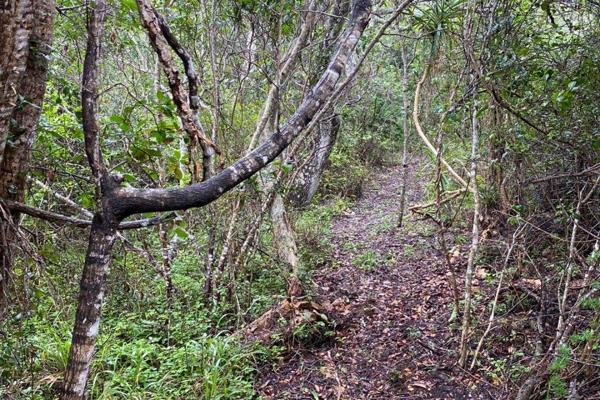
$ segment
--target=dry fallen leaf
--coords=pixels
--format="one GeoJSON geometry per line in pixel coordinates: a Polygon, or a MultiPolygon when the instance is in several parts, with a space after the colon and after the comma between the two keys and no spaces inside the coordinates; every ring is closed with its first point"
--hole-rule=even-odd
{"type": "Polygon", "coordinates": [[[428,390],[429,388],[429,384],[423,381],[417,381],[410,384],[409,387],[410,389],[410,386],[419,388],[428,390]]]}
{"type": "Polygon", "coordinates": [[[480,279],[482,279],[482,280],[486,278],[488,273],[486,269],[481,267],[480,267],[476,269],[475,276],[480,279]]]}

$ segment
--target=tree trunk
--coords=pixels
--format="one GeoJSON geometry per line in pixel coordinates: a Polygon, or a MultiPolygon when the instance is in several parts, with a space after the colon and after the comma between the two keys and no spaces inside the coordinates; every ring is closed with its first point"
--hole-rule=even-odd
{"type": "MultiPolygon", "coordinates": [[[[288,287],[288,294],[291,298],[300,296],[304,293],[299,277],[299,263],[297,246],[293,229],[290,222],[284,199],[278,191],[278,183],[275,177],[276,173],[273,166],[269,164],[260,174],[259,185],[262,192],[264,201],[272,195],[274,200],[270,203],[269,215],[271,222],[271,228],[274,240],[274,245],[276,249],[279,259],[288,265],[289,270],[288,287]]],[[[275,127],[276,114],[273,116],[270,129],[274,131],[275,127]]]]}
{"type": "MultiPolygon", "coordinates": [[[[290,199],[295,206],[306,206],[311,202],[318,189],[323,170],[337,138],[340,125],[340,119],[332,108],[315,127],[316,132],[308,156],[301,165],[291,191],[290,199]]],[[[320,57],[317,62],[320,70],[328,64],[327,56],[333,45],[343,25],[343,17],[350,11],[349,2],[337,1],[333,5],[333,9],[330,15],[326,20],[325,25],[326,32],[325,37],[320,47],[320,57]]],[[[312,79],[313,84],[319,78],[317,73],[312,79]]],[[[345,71],[350,67],[351,61],[349,60],[345,71]]]]}
{"type": "Polygon", "coordinates": [[[75,323],[63,389],[63,400],[80,400],[84,398],[85,389],[100,323],[102,299],[103,300],[111,255],[111,251],[116,237],[116,228],[108,221],[98,214],[94,217],[89,237],[89,242],[80,287],[75,323]]]}
{"type": "Polygon", "coordinates": [[[290,268],[290,275],[288,283],[288,295],[291,297],[297,297],[303,295],[303,290],[299,280],[299,262],[297,254],[297,247],[292,227],[291,227],[282,196],[278,193],[276,193],[272,202],[270,211],[270,215],[272,226],[273,236],[276,242],[276,246],[279,258],[288,264],[290,268]]]}
{"type": "Polygon", "coordinates": [[[33,7],[32,0],[18,0],[7,3],[3,2],[0,11],[0,37],[2,41],[0,45],[0,97],[0,163],[2,162],[4,149],[8,139],[11,117],[17,103],[21,78],[26,68],[26,62],[29,51],[29,38],[31,34],[31,26],[33,7]]]}
{"type": "Polygon", "coordinates": [[[402,87],[403,109],[403,139],[402,162],[402,169],[400,201],[400,207],[397,227],[402,227],[405,209],[408,172],[408,138],[410,133],[409,130],[409,117],[408,117],[410,105],[408,95],[408,56],[406,52],[404,41],[402,41],[400,45],[401,46],[402,68],[402,87]]]}
{"type": "Polygon", "coordinates": [[[84,394],[100,324],[101,308],[112,250],[116,236],[116,227],[120,221],[114,215],[108,206],[107,201],[114,193],[114,189],[120,181],[110,175],[104,163],[100,143],[100,124],[98,120],[98,85],[100,73],[100,57],[102,50],[104,22],[108,7],[104,0],[97,0],[88,11],[87,30],[88,34],[82,76],[81,92],[82,116],[86,154],[96,188],[96,197],[97,211],[92,221],[87,252],[81,279],[78,302],[62,394],[62,400],[83,400],[84,394]]]}
{"type": "Polygon", "coordinates": [[[304,206],[310,204],[319,187],[321,177],[328,159],[336,140],[340,125],[340,119],[336,114],[331,114],[319,122],[317,134],[307,162],[298,173],[297,183],[291,197],[295,205],[300,206],[304,206]]]}
{"type": "Polygon", "coordinates": [[[476,99],[473,99],[472,114],[472,131],[471,154],[470,185],[471,183],[474,202],[473,211],[472,236],[472,241],[467,263],[467,268],[465,275],[464,309],[461,335],[459,364],[462,368],[466,365],[468,348],[468,339],[470,326],[472,295],[472,280],[474,272],[475,263],[475,259],[479,246],[479,229],[480,207],[480,201],[477,182],[477,164],[478,152],[479,130],[479,123],[477,115],[477,108],[476,99]]]}
{"type": "MultiPolygon", "coordinates": [[[[29,33],[21,29],[11,43],[11,37],[0,47],[1,57],[8,56],[4,51],[12,43],[16,47],[22,47],[26,55],[24,62],[24,73],[13,80],[6,69],[0,71],[1,98],[0,115],[0,198],[20,202],[24,201],[32,147],[45,93],[53,26],[54,2],[47,0],[32,1],[32,14],[35,22],[29,33]],[[7,102],[5,90],[13,90],[18,99],[7,102]],[[26,42],[19,42],[24,36],[28,37],[26,42]]],[[[0,317],[8,295],[9,283],[13,260],[12,246],[14,245],[19,221],[19,214],[14,212],[0,214],[0,317]]],[[[21,69],[19,65],[14,64],[11,66],[3,63],[2,67],[21,69]]],[[[0,15],[0,25],[5,22],[6,15],[0,15]]],[[[0,31],[4,35],[6,27],[0,27],[0,31]]]]}

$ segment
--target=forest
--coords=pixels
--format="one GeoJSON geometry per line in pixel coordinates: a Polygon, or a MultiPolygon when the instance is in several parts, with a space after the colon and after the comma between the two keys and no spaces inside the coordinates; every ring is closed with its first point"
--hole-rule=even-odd
{"type": "Polygon", "coordinates": [[[600,399],[600,2],[593,0],[0,0],[0,398],[8,400],[353,399],[600,399]]]}

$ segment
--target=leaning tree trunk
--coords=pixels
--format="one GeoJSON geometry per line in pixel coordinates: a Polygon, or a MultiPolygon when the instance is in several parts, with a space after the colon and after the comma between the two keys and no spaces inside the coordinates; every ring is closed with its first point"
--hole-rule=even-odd
{"type": "MultiPolygon", "coordinates": [[[[282,58],[276,60],[276,64],[280,65],[273,83],[270,88],[265,103],[249,145],[249,150],[253,147],[256,141],[266,139],[268,132],[274,131],[279,121],[279,102],[282,89],[287,83],[299,58],[302,49],[306,44],[314,27],[316,14],[313,12],[314,2],[306,1],[304,5],[308,11],[302,21],[299,35],[282,58]]],[[[274,243],[279,259],[289,266],[288,293],[289,297],[298,297],[304,293],[299,278],[299,263],[298,254],[294,231],[290,222],[284,199],[279,193],[275,192],[269,210],[269,215],[271,222],[273,237],[278,239],[274,243]]],[[[233,230],[240,208],[240,198],[236,202],[221,256],[219,260],[215,282],[218,284],[224,268],[232,237],[233,230]]],[[[259,182],[260,188],[267,199],[272,192],[277,190],[276,183],[273,177],[273,167],[268,167],[261,175],[259,182]]],[[[231,268],[237,268],[239,263],[235,262],[231,268]]],[[[230,282],[230,287],[234,287],[234,282],[230,282]]],[[[232,271],[231,275],[234,276],[236,271],[232,271]]]]}
{"type": "MultiPolygon", "coordinates": [[[[318,189],[323,171],[337,137],[340,124],[340,117],[332,110],[325,114],[315,127],[314,139],[308,152],[308,157],[302,162],[296,175],[296,178],[290,191],[290,199],[295,206],[304,206],[309,204],[312,200],[318,189]]],[[[322,68],[328,64],[327,55],[340,31],[343,24],[343,19],[335,16],[345,16],[350,11],[348,2],[337,0],[333,6],[331,17],[326,20],[326,34],[320,48],[321,54],[318,62],[322,68]]],[[[317,75],[312,79],[316,82],[317,75]]]]}
{"type": "Polygon", "coordinates": [[[295,205],[299,206],[303,206],[307,205],[311,202],[319,187],[321,177],[336,140],[340,125],[340,118],[335,114],[331,114],[323,119],[317,126],[317,133],[312,145],[307,162],[303,165],[298,173],[296,184],[292,192],[291,198],[295,205]]]}
{"type": "MultiPolygon", "coordinates": [[[[27,31],[27,24],[20,24],[14,36],[2,36],[3,43],[0,47],[0,55],[3,59],[0,75],[1,96],[0,117],[0,199],[23,202],[25,198],[26,182],[30,164],[31,149],[36,133],[36,128],[41,112],[45,92],[52,36],[54,4],[52,0],[38,0],[30,2],[31,8],[28,12],[35,22],[27,31]],[[12,56],[5,51],[11,46],[19,50],[11,62],[7,58],[12,56]],[[6,91],[12,91],[17,98],[10,99],[6,91]],[[16,74],[14,70],[22,70],[22,74],[16,74]],[[21,59],[24,52],[25,58],[21,59]]],[[[19,221],[19,213],[13,212],[0,213],[0,316],[6,303],[13,260],[12,248],[16,241],[16,231],[19,221]]],[[[0,33],[4,35],[9,25],[1,25],[12,22],[4,20],[9,14],[0,14],[0,33]]],[[[16,2],[18,7],[25,2],[16,2]]],[[[13,16],[17,21],[20,16],[13,16]]]]}

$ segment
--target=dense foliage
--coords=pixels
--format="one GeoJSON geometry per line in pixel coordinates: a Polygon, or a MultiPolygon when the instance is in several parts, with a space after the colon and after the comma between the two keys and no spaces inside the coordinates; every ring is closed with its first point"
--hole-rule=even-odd
{"type": "MultiPolygon", "coordinates": [[[[330,225],[361,194],[362,184],[386,165],[401,164],[402,140],[407,135],[410,158],[430,167],[426,182],[428,203],[411,205],[411,214],[433,225],[441,258],[459,252],[464,261],[449,266],[460,282],[460,309],[448,310],[448,329],[459,360],[461,328],[468,339],[467,369],[470,363],[504,395],[525,398],[566,398],[575,384],[583,397],[596,391],[600,349],[598,284],[600,256],[600,7],[595,1],[447,0],[413,2],[388,28],[372,50],[367,46],[400,1],[374,2],[372,20],[342,74],[344,78],[360,71],[316,123],[268,166],[207,207],[176,211],[157,225],[119,232],[110,266],[100,328],[87,388],[91,399],[247,399],[255,397],[254,379],[260,368],[279,361],[293,346],[308,346],[335,327],[310,321],[269,343],[248,343],[235,333],[288,298],[296,274],[310,297],[312,272],[331,267],[330,225]],[[308,206],[291,202],[291,194],[303,189],[297,177],[319,154],[320,138],[332,131],[332,117],[342,121],[323,170],[317,170],[319,190],[308,206]],[[280,196],[295,245],[282,250],[279,226],[270,205],[280,196]],[[488,288],[463,301],[463,277],[470,293],[470,275],[476,274],[488,288]],[[434,155],[415,132],[415,120],[439,153],[434,155]],[[509,343],[501,341],[504,333],[527,332],[509,343]],[[297,251],[298,268],[281,251],[297,251]],[[454,178],[442,161],[452,166],[467,184],[454,178]],[[494,325],[497,329],[485,331],[491,312],[494,325]],[[410,119],[408,132],[403,131],[403,118],[410,119]],[[470,229],[478,225],[477,244],[470,229]]],[[[217,171],[231,164],[286,124],[323,74],[353,10],[348,1],[250,0],[152,2],[191,57],[199,80],[197,120],[218,151],[214,159],[217,171]],[[309,32],[297,55],[290,57],[305,28],[309,32]],[[261,123],[272,90],[275,104],[261,123]]],[[[107,170],[122,177],[121,187],[180,188],[197,181],[203,154],[197,140],[184,133],[165,70],[150,42],[135,0],[110,1],[103,38],[98,113],[101,146],[107,170]]],[[[14,253],[8,298],[0,316],[0,397],[10,399],[48,399],[58,397],[68,360],[88,229],[24,214],[17,217],[19,231],[10,245],[14,253]]],[[[27,177],[26,205],[87,220],[98,210],[98,193],[86,159],[81,92],[90,5],[86,2],[57,0],[49,74],[27,177]]],[[[358,263],[377,269],[377,259],[366,254],[358,263]]],[[[183,82],[189,83],[179,58],[172,56],[183,82]]],[[[10,206],[3,207],[2,224],[9,225],[10,206]]]]}

